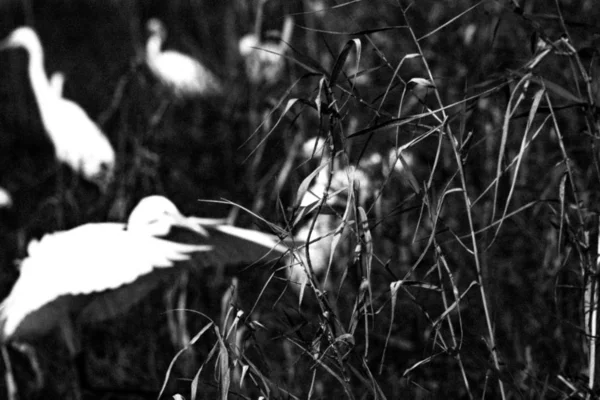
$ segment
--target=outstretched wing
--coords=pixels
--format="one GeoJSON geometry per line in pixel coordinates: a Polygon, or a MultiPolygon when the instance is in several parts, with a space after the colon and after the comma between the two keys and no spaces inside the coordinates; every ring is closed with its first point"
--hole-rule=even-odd
{"type": "MultiPolygon", "coordinates": [[[[213,225],[209,220],[203,220],[204,235],[190,230],[173,227],[168,237],[176,242],[190,243],[197,246],[207,245],[212,247],[212,251],[198,252],[194,253],[186,265],[199,271],[206,267],[214,269],[218,269],[228,266],[248,265],[258,262],[264,263],[279,260],[287,251],[287,247],[281,244],[276,236],[253,230],[224,225],[216,219],[213,225]]],[[[140,277],[133,283],[104,293],[100,296],[96,296],[79,315],[79,322],[95,322],[113,318],[126,310],[125,305],[129,308],[145,297],[162,282],[172,279],[174,274],[179,274],[179,269],[163,269],[159,271],[155,270],[152,274],[147,274],[140,277]]]]}
{"type": "MultiPolygon", "coordinates": [[[[150,274],[156,269],[172,267],[175,262],[189,259],[192,253],[211,250],[210,246],[176,243],[146,235],[125,231],[123,224],[89,224],[67,231],[44,236],[40,242],[30,246],[30,255],[21,263],[21,275],[9,295],[0,306],[0,319],[3,323],[2,334],[5,338],[12,336],[26,337],[42,333],[53,326],[55,315],[66,312],[78,306],[78,301],[64,300],[64,296],[75,296],[101,292],[118,288],[124,285],[132,284],[140,277],[150,274]]],[[[153,280],[150,276],[142,285],[151,285],[153,280]]]]}
{"type": "Polygon", "coordinates": [[[212,246],[213,250],[209,252],[197,253],[193,256],[195,268],[209,267],[222,268],[229,265],[234,266],[243,264],[248,265],[259,263],[274,262],[281,259],[288,249],[277,236],[254,230],[241,228],[228,225],[204,225],[203,227],[208,233],[208,237],[188,232],[174,232],[173,236],[177,237],[176,241],[187,242],[190,235],[194,236],[194,242],[212,246]]]}

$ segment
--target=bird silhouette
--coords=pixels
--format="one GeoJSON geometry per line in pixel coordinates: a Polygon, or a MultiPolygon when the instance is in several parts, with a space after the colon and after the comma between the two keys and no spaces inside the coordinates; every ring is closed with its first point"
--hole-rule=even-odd
{"type": "Polygon", "coordinates": [[[54,328],[63,326],[64,317],[76,313],[79,322],[103,321],[126,311],[162,281],[161,270],[172,269],[180,263],[191,262],[194,267],[213,266],[217,267],[228,264],[253,263],[270,254],[276,258],[288,250],[274,236],[257,231],[216,224],[211,225],[210,220],[184,217],[170,200],[161,196],[150,196],[141,200],[130,215],[127,223],[89,223],[70,230],[45,235],[39,241],[33,240],[28,247],[29,256],[20,263],[20,276],[7,297],[0,305],[0,336],[4,341],[15,340],[28,341],[47,333],[54,328]],[[188,243],[171,241],[169,235],[178,227],[187,230],[188,243]],[[208,223],[204,227],[199,222],[208,223]]]}
{"type": "Polygon", "coordinates": [[[362,170],[346,165],[341,154],[331,156],[327,142],[321,138],[311,138],[303,144],[300,155],[304,162],[314,157],[320,159],[320,166],[307,178],[307,190],[296,199],[297,207],[300,211],[296,220],[294,238],[293,242],[306,245],[296,247],[287,256],[288,267],[287,272],[293,289],[297,289],[302,302],[305,287],[310,283],[314,286],[330,287],[329,276],[331,271],[343,265],[350,256],[350,236],[351,228],[346,223],[353,218],[353,205],[348,203],[353,199],[357,187],[368,185],[368,179],[362,170]],[[327,198],[323,199],[324,194],[327,198]]]}
{"type": "MultiPolygon", "coordinates": [[[[169,278],[174,278],[186,268],[219,267],[230,264],[251,264],[267,257],[277,260],[288,250],[275,236],[261,232],[224,225],[222,221],[183,216],[172,202],[163,196],[150,196],[141,200],[131,213],[127,223],[89,223],[70,230],[52,233],[30,243],[28,247],[28,256],[20,264],[20,275],[9,294],[0,305],[0,339],[3,344],[13,344],[21,348],[28,346],[58,328],[73,360],[81,353],[76,326],[111,319],[124,313],[169,278]],[[175,242],[174,238],[186,236],[185,242],[175,242]]],[[[38,365],[32,358],[31,365],[38,365]]]]}
{"type": "Polygon", "coordinates": [[[86,179],[97,184],[102,188],[106,187],[113,177],[115,165],[115,152],[107,138],[81,107],[74,102],[62,97],[62,84],[57,80],[53,86],[48,79],[44,67],[44,55],[42,45],[37,34],[32,28],[25,26],[16,29],[0,43],[0,50],[16,48],[22,48],[26,50],[29,56],[28,67],[28,75],[45,130],[54,146],[57,159],[66,164],[86,179]]]}
{"type": "Polygon", "coordinates": [[[148,67],[153,74],[178,97],[186,98],[193,97],[200,97],[218,94],[222,92],[222,86],[219,80],[216,76],[197,60],[189,56],[173,50],[162,51],[162,47],[167,35],[167,31],[163,23],[159,19],[153,18],[148,21],[146,25],[149,36],[146,45],[146,49],[145,60],[148,67]]]}
{"type": "Polygon", "coordinates": [[[262,12],[260,9],[257,18],[257,27],[253,33],[249,33],[243,36],[240,40],[238,46],[239,53],[243,57],[247,76],[250,82],[256,85],[263,84],[271,85],[277,82],[282,76],[285,66],[285,54],[289,46],[293,30],[293,18],[290,16],[286,16],[281,34],[279,40],[265,40],[261,38],[260,27],[260,21],[262,18],[262,12]]]}

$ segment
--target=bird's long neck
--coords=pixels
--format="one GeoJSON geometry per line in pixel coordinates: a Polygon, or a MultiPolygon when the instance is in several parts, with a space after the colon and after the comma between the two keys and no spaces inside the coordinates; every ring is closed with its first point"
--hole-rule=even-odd
{"type": "Polygon", "coordinates": [[[155,58],[160,54],[162,46],[163,39],[158,35],[151,35],[148,39],[147,43],[146,44],[146,51],[147,57],[151,60],[155,58]]]}
{"type": "Polygon", "coordinates": [[[29,54],[28,73],[31,84],[42,119],[44,120],[48,111],[49,113],[49,104],[52,104],[53,97],[53,93],[43,65],[44,61],[43,50],[40,43],[33,45],[29,45],[26,49],[29,54]]]}

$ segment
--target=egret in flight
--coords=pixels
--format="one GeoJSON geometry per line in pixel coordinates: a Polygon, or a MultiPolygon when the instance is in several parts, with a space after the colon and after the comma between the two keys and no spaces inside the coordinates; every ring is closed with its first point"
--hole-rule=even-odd
{"type": "Polygon", "coordinates": [[[149,19],[146,25],[149,36],[146,45],[146,54],[145,60],[148,67],[153,74],[166,86],[172,90],[174,94],[180,97],[199,97],[218,94],[222,92],[222,87],[220,81],[216,76],[197,60],[189,56],[173,50],[162,51],[162,46],[166,38],[167,34],[166,28],[162,22],[155,18],[149,19]]]}
{"type": "Polygon", "coordinates": [[[29,56],[28,67],[29,78],[44,127],[54,146],[57,159],[66,164],[86,179],[104,188],[112,180],[115,164],[115,152],[105,135],[78,104],[62,97],[62,84],[57,76],[57,81],[53,84],[48,80],[44,67],[44,55],[42,45],[38,36],[32,28],[24,26],[16,29],[6,38],[0,42],[0,50],[16,48],[22,48],[26,50],[29,56]]]}
{"type": "Polygon", "coordinates": [[[64,319],[70,314],[79,314],[79,322],[101,321],[124,312],[163,280],[160,272],[186,263],[194,267],[213,266],[256,262],[268,255],[277,260],[287,249],[275,236],[252,230],[225,225],[211,224],[209,220],[183,216],[171,201],[161,196],[150,196],[141,200],[130,215],[127,223],[89,223],[70,230],[45,235],[40,241],[32,241],[28,247],[29,256],[21,262],[19,277],[7,298],[0,305],[0,337],[4,340],[30,341],[47,333],[55,327],[64,328],[64,319]],[[176,227],[188,230],[191,238],[182,243],[171,241],[169,236],[176,227]],[[209,223],[203,227],[199,222],[209,223]]]}
{"type": "MultiPolygon", "coordinates": [[[[20,276],[7,297],[0,305],[0,339],[2,343],[14,343],[25,347],[58,328],[73,360],[79,354],[80,346],[73,324],[97,322],[113,318],[125,312],[168,278],[173,278],[187,268],[218,267],[231,264],[251,264],[264,259],[277,260],[288,250],[276,237],[262,232],[225,225],[219,220],[184,217],[171,201],[161,196],[150,196],[141,200],[131,213],[127,223],[89,223],[70,230],[45,235],[38,241],[32,241],[28,247],[28,256],[20,263],[20,276]],[[183,236],[177,233],[187,233],[184,244],[173,240],[183,236]]],[[[38,364],[32,359],[32,366],[38,364]]]]}

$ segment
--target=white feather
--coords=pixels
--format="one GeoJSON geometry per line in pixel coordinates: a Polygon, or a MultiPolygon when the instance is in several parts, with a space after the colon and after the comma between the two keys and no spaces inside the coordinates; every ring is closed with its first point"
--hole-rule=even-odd
{"type": "Polygon", "coordinates": [[[219,266],[231,263],[252,263],[274,253],[275,260],[288,250],[274,235],[228,226],[212,225],[210,234],[196,223],[196,218],[182,216],[174,204],[162,196],[149,196],[141,201],[132,212],[127,224],[117,223],[89,223],[70,230],[45,235],[40,241],[33,240],[28,247],[29,256],[21,262],[21,275],[8,296],[0,306],[0,338],[27,340],[44,333],[61,323],[71,310],[80,310],[83,301],[85,315],[83,319],[89,321],[104,319],[130,307],[162,278],[151,274],[157,269],[175,267],[177,262],[191,261],[197,267],[208,265],[219,266]],[[191,229],[197,244],[184,244],[159,238],[167,233],[176,225],[191,229]],[[86,300],[79,295],[97,295],[86,300]],[[123,291],[131,291],[128,297],[123,291]]]}
{"type": "Polygon", "coordinates": [[[0,309],[0,321],[4,321],[2,333],[3,337],[10,337],[17,329],[22,320],[29,314],[63,295],[88,294],[116,288],[131,283],[141,276],[150,273],[156,268],[172,267],[175,261],[187,260],[193,252],[210,250],[210,246],[190,245],[171,242],[141,233],[127,231],[124,224],[110,223],[102,224],[87,224],[68,231],[45,235],[36,245],[31,253],[21,264],[21,275],[0,309]]]}

